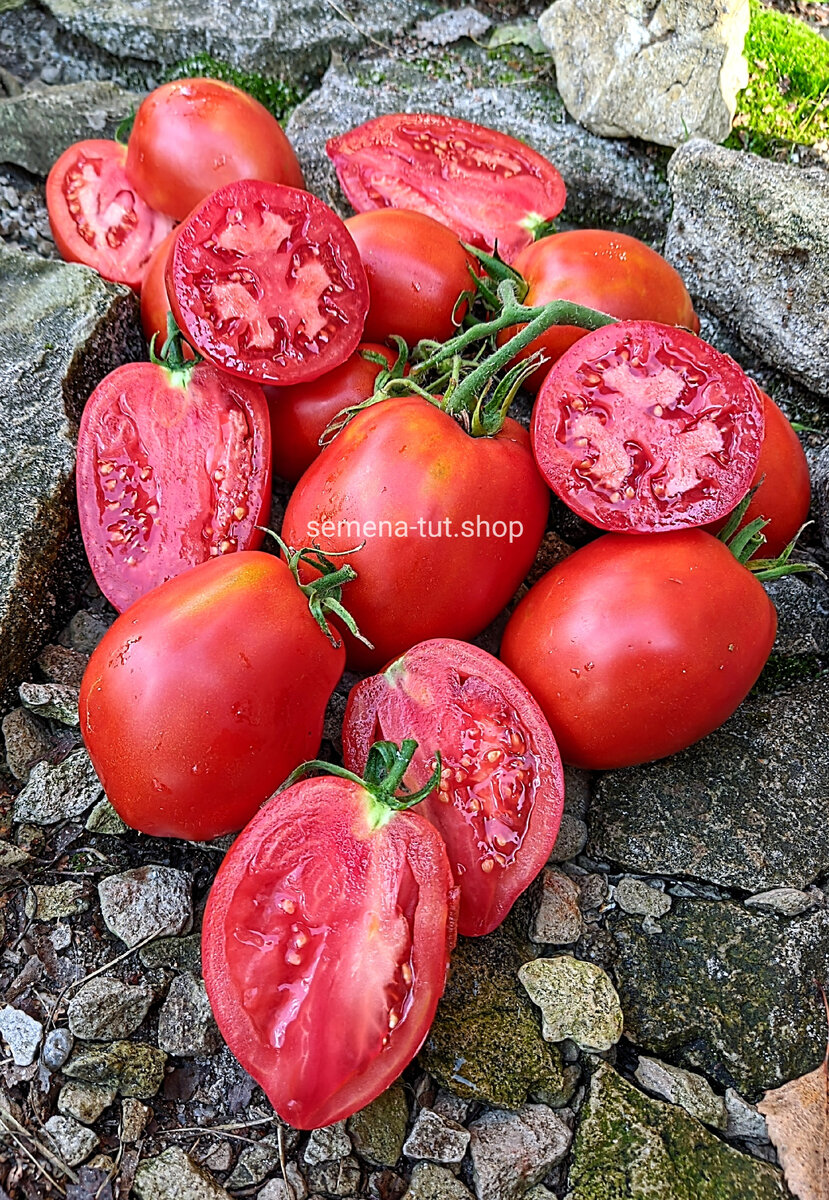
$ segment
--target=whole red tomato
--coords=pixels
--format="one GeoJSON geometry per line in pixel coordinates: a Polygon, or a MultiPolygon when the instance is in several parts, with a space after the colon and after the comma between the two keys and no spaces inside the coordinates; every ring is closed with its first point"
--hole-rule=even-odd
{"type": "Polygon", "coordinates": [[[370,303],[363,336],[368,341],[382,342],[395,333],[412,346],[423,338],[444,342],[454,334],[466,311],[466,304],[458,304],[460,296],[473,288],[473,281],[469,268],[474,261],[452,231],[438,221],[421,213],[389,208],[370,211],[347,219],[345,223],[357,246],[369,283],[370,303]]]}
{"type": "Polygon", "coordinates": [[[81,731],[94,766],[111,803],[129,825],[149,835],[204,840],[240,829],[297,765],[318,751],[326,705],[344,667],[345,651],[329,641],[310,612],[308,600],[285,561],[258,551],[247,551],[206,562],[148,592],[115,621],[93,653],[82,681],[79,705],[81,731]]]}
{"type": "Polygon", "coordinates": [[[768,658],[776,634],[776,612],[761,584],[724,544],[707,532],[697,529],[635,537],[609,533],[561,561],[531,589],[511,617],[504,634],[500,656],[532,692],[547,716],[565,762],[581,768],[604,769],[628,766],[677,753],[719,727],[730,716],[754,684],[768,658]]]}
{"type": "MultiPolygon", "coordinates": [[[[141,286],[140,301],[141,324],[147,344],[152,344],[152,336],[156,334],[155,353],[159,354],[168,334],[168,314],[172,311],[166,287],[166,269],[176,231],[172,230],[153,252],[146,266],[141,286]]],[[[195,356],[187,341],[182,341],[182,352],[185,359],[190,360],[195,356]]]]}
{"type": "MultiPolygon", "coordinates": [[[[690,297],[678,272],[654,250],[634,237],[603,230],[574,230],[545,237],[525,247],[512,264],[530,285],[524,303],[529,306],[541,305],[562,298],[595,309],[622,320],[648,320],[670,325],[682,325],[698,333],[699,325],[690,297]]],[[[523,359],[541,349],[548,358],[522,385],[532,392],[538,391],[552,364],[587,331],[573,326],[554,326],[533,341],[516,358],[523,359]]],[[[500,345],[517,331],[514,326],[498,336],[500,345]]]]}
{"type": "Polygon", "coordinates": [[[178,220],[183,220],[191,210],[217,188],[240,179],[261,179],[303,189],[305,183],[294,151],[276,119],[258,101],[232,85],[212,79],[196,78],[173,81],[156,89],[147,96],[138,109],[129,139],[126,166],[128,179],[148,204],[178,220]]]}
{"type": "Polygon", "coordinates": [[[359,577],[349,589],[349,608],[374,650],[347,638],[349,664],[358,670],[376,669],[420,641],[436,636],[469,639],[477,634],[506,606],[530,568],[543,535],[550,495],[533,462],[527,433],[509,417],[497,437],[473,437],[439,407],[418,396],[386,400],[358,414],[311,465],[294,490],[286,511],[282,537],[290,544],[319,544],[324,553],[341,553],[365,543],[353,559],[359,577]]]}

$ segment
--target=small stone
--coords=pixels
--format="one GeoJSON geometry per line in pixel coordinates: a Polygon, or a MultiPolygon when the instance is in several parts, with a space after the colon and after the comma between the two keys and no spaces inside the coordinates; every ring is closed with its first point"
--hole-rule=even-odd
{"type": "Polygon", "coordinates": [[[402,1154],[408,1120],[408,1109],[404,1090],[400,1084],[393,1084],[370,1104],[349,1118],[348,1131],[355,1150],[367,1162],[376,1166],[394,1166],[402,1154]]]}
{"type": "Polygon", "coordinates": [[[28,710],[41,717],[54,720],[65,725],[79,726],[78,701],[78,689],[64,684],[50,683],[29,683],[20,684],[19,693],[21,701],[28,710]]]}
{"type": "Polygon", "coordinates": [[[419,40],[435,46],[445,46],[464,38],[481,39],[492,26],[492,21],[473,7],[463,7],[441,13],[434,17],[418,22],[413,31],[415,37],[419,40]]]}
{"type": "Polygon", "coordinates": [[[469,1145],[470,1135],[463,1125],[447,1119],[428,1109],[423,1109],[419,1115],[403,1148],[403,1152],[408,1158],[423,1159],[450,1164],[461,1162],[469,1145]]]}
{"type": "Polygon", "coordinates": [[[67,1013],[70,1028],[75,1037],[88,1040],[115,1040],[127,1037],[142,1024],[152,1003],[154,993],[147,983],[129,985],[114,977],[105,975],[92,978],[81,986],[69,1002],[67,1013]]]}
{"type": "Polygon", "coordinates": [[[471,1200],[471,1192],[447,1169],[431,1163],[420,1163],[414,1167],[409,1188],[404,1195],[403,1200],[471,1200]]]}
{"type": "Polygon", "coordinates": [[[580,906],[584,915],[591,914],[596,915],[603,910],[609,899],[609,884],[603,875],[596,873],[589,872],[577,877],[580,895],[580,906]]]}
{"type": "Polygon", "coordinates": [[[34,1062],[43,1034],[43,1025],[20,1009],[7,1005],[0,1009],[0,1034],[7,1044],[15,1064],[19,1066],[28,1066],[34,1062]]]}
{"type": "Polygon", "coordinates": [[[88,755],[84,749],[78,749],[57,764],[41,762],[32,767],[28,782],[15,799],[14,818],[17,822],[25,821],[40,825],[50,825],[81,814],[90,808],[101,795],[101,786],[88,755]]]}
{"type": "Polygon", "coordinates": [[[285,1171],[288,1187],[282,1178],[273,1179],[267,1182],[264,1187],[258,1194],[256,1200],[303,1200],[307,1195],[307,1189],[304,1178],[299,1171],[295,1163],[287,1162],[285,1171]]]}
{"type": "Polygon", "coordinates": [[[102,879],[98,887],[103,918],[108,930],[131,948],[150,936],[178,934],[188,930],[192,922],[191,883],[189,876],[173,868],[152,864],[102,879]]]}
{"type": "Polygon", "coordinates": [[[586,823],[580,818],[566,811],[562,816],[559,831],[552,851],[549,857],[549,862],[556,863],[568,861],[574,858],[584,850],[588,837],[588,829],[586,823]]]}
{"type": "Polygon", "coordinates": [[[137,1167],[131,1195],[138,1200],[230,1200],[229,1194],[207,1171],[193,1162],[180,1147],[170,1147],[158,1156],[143,1160],[137,1167]]]}
{"type": "Polygon", "coordinates": [[[50,1031],[45,1039],[41,1056],[41,1060],[46,1068],[52,1072],[60,1070],[68,1058],[74,1045],[74,1037],[67,1028],[58,1028],[50,1031]]]}
{"type": "Polygon", "coordinates": [[[726,1135],[731,1138],[750,1139],[762,1142],[769,1141],[766,1119],[755,1106],[749,1103],[733,1088],[727,1088],[725,1094],[725,1104],[727,1112],[727,1120],[726,1135]]]}
{"type": "Polygon", "coordinates": [[[8,868],[15,867],[29,860],[30,856],[26,850],[21,847],[7,841],[0,839],[0,868],[8,868]]]}
{"type": "Polygon", "coordinates": [[[322,1162],[310,1167],[308,1174],[308,1184],[313,1191],[320,1192],[333,1197],[352,1197],[359,1190],[361,1174],[359,1163],[352,1155],[338,1160],[322,1162]]]}
{"type": "Polygon", "coordinates": [[[724,1098],[715,1094],[705,1078],[700,1075],[647,1056],[640,1056],[634,1076],[642,1087],[669,1102],[680,1106],[703,1123],[724,1131],[727,1123],[726,1104],[724,1098]]]}
{"type": "Polygon", "coordinates": [[[304,1161],[311,1166],[331,1160],[339,1159],[351,1153],[352,1144],[347,1132],[345,1121],[341,1121],[331,1126],[325,1127],[312,1131],[304,1153],[304,1161]]]}
{"type": "Polygon", "coordinates": [[[786,917],[796,917],[814,907],[816,902],[815,898],[811,895],[798,889],[786,887],[780,887],[751,896],[744,901],[746,907],[770,911],[786,917]]]}
{"type": "Polygon", "coordinates": [[[624,876],[615,887],[615,895],[618,904],[625,912],[658,918],[665,915],[670,909],[672,902],[671,897],[664,892],[649,886],[643,881],[631,876],[624,876]]]}
{"type": "Polygon", "coordinates": [[[167,996],[159,1012],[158,1043],[161,1049],[180,1057],[210,1055],[216,1051],[220,1043],[218,1031],[203,982],[191,974],[185,973],[175,977],[170,985],[167,996]]]}
{"type": "Polygon", "coordinates": [[[276,1136],[265,1136],[254,1144],[244,1147],[232,1172],[225,1182],[227,1187],[232,1190],[247,1188],[262,1182],[270,1172],[278,1168],[280,1163],[279,1143],[276,1136]]]}
{"type": "Polygon", "coordinates": [[[531,1000],[541,1008],[543,1017],[542,1034],[545,1039],[558,1043],[569,1037],[583,1049],[598,1052],[609,1050],[621,1037],[623,1025],[622,1010],[617,993],[608,975],[598,966],[566,955],[550,959],[537,959],[523,965],[517,973],[531,1000]]]}
{"type": "Polygon", "coordinates": [[[470,1125],[470,1152],[472,1163],[472,1175],[478,1200],[516,1200],[532,1185],[541,1181],[550,1169],[562,1160],[568,1151],[572,1138],[572,1132],[555,1113],[544,1105],[528,1104],[513,1113],[502,1111],[489,1111],[470,1125]]]}
{"type": "Polygon", "coordinates": [[[85,827],[87,831],[110,836],[119,836],[126,832],[129,827],[121,818],[105,796],[94,806],[86,822],[85,827]]]}
{"type": "Polygon", "coordinates": [[[53,1142],[61,1159],[69,1166],[75,1166],[86,1160],[99,1144],[99,1138],[94,1132],[69,1117],[54,1115],[45,1122],[44,1128],[53,1142]]]}
{"type": "Polygon", "coordinates": [[[367,1184],[366,1197],[370,1200],[401,1200],[408,1189],[408,1181],[400,1175],[389,1169],[372,1172],[369,1176],[367,1184]]]}
{"type": "Polygon", "coordinates": [[[86,656],[74,649],[64,646],[51,644],[46,646],[37,658],[37,662],[50,683],[57,683],[79,689],[81,684],[88,660],[86,656]]]}
{"type": "Polygon", "coordinates": [[[33,919],[48,921],[79,914],[89,909],[89,902],[84,893],[84,884],[68,880],[56,885],[36,885],[27,892],[25,904],[26,915],[33,919]]]}
{"type": "Polygon", "coordinates": [[[55,950],[59,952],[68,948],[72,941],[72,931],[70,926],[65,923],[55,923],[49,932],[49,938],[55,950]]]}
{"type": "Polygon", "coordinates": [[[158,938],[139,950],[138,959],[146,969],[170,969],[178,971],[192,971],[200,974],[201,966],[201,937],[198,932],[182,937],[174,937],[158,938]]]}
{"type": "Polygon", "coordinates": [[[58,1095],[58,1111],[63,1115],[74,1119],[86,1125],[92,1125],[103,1112],[115,1100],[116,1090],[113,1086],[103,1086],[76,1081],[65,1084],[58,1095]]]}
{"type": "Polygon", "coordinates": [[[561,871],[547,867],[543,871],[541,897],[530,935],[533,941],[537,943],[564,945],[576,942],[583,932],[584,924],[579,905],[579,889],[577,884],[561,871]]]}
{"type": "Polygon", "coordinates": [[[93,651],[108,629],[110,622],[97,615],[83,609],[75,613],[69,623],[68,630],[69,639],[72,649],[85,656],[89,656],[93,651]]]}
{"type": "Polygon", "coordinates": [[[469,1102],[444,1089],[440,1089],[431,1107],[434,1112],[448,1120],[463,1124],[468,1116],[469,1102]]]}
{"type": "Polygon", "coordinates": [[[153,1113],[153,1109],[134,1098],[126,1098],[122,1101],[121,1120],[119,1134],[122,1141],[126,1143],[134,1143],[140,1139],[153,1113]]]}
{"type": "Polygon", "coordinates": [[[48,728],[44,723],[25,708],[21,707],[12,710],[3,718],[2,729],[6,750],[6,761],[9,769],[17,780],[26,781],[33,766],[47,757],[52,749],[53,741],[48,728]]]}
{"type": "Polygon", "coordinates": [[[113,1084],[121,1096],[142,1099],[150,1099],[156,1094],[163,1081],[167,1055],[163,1051],[144,1043],[123,1040],[76,1051],[64,1067],[64,1074],[69,1077],[103,1085],[113,1084]]]}

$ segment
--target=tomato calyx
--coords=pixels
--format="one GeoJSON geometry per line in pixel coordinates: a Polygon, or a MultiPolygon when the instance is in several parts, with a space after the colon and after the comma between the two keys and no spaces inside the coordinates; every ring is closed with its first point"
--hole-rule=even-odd
{"type": "Polygon", "coordinates": [[[777,558],[754,558],[766,541],[763,531],[771,522],[761,516],[741,528],[741,524],[753,497],[763,483],[764,475],[734,509],[722,530],[716,535],[728,548],[740,564],[746,567],[758,580],[768,581],[794,574],[810,572],[826,577],[825,573],[819,565],[811,561],[791,561],[791,556],[803,531],[811,522],[804,523],[777,558]]]}
{"type": "Polygon", "coordinates": [[[163,368],[167,373],[172,386],[185,388],[194,368],[203,361],[203,357],[184,336],[178,326],[172,313],[167,313],[167,336],[158,355],[154,352],[158,333],[153,334],[149,348],[150,362],[163,368]],[[185,344],[190,350],[192,356],[188,359],[184,354],[185,344]]]}
{"type": "Polygon", "coordinates": [[[323,772],[354,782],[370,795],[368,820],[371,830],[379,829],[390,821],[395,813],[408,810],[427,798],[440,784],[442,766],[440,752],[436,751],[434,757],[435,765],[431,778],[419,789],[412,793],[402,782],[419,745],[415,739],[404,739],[399,746],[395,742],[382,740],[374,743],[369,750],[363,777],[346,768],[320,760],[311,760],[298,766],[280,787],[277,794],[281,793],[312,771],[323,772]]]}
{"type": "MultiPolygon", "coordinates": [[[[276,541],[299,588],[308,599],[310,611],[320,629],[337,650],[342,644],[328,622],[326,614],[332,614],[341,620],[349,632],[371,650],[375,647],[360,632],[354,619],[342,603],[342,586],[357,578],[357,573],[347,562],[339,567],[316,546],[295,549],[287,545],[277,533],[269,529],[264,530],[276,541]],[[319,572],[318,576],[303,584],[299,572],[300,564],[304,564],[319,572]]],[[[360,546],[341,553],[348,554],[355,552],[360,546]]]]}

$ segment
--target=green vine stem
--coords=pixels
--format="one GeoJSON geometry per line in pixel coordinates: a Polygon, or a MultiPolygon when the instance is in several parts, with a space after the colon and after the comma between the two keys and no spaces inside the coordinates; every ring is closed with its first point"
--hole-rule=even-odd
{"type": "Polygon", "coordinates": [[[186,387],[193,369],[204,359],[187,341],[178,327],[172,312],[167,313],[167,334],[158,356],[155,351],[158,334],[154,333],[150,342],[149,353],[150,361],[166,370],[171,377],[171,384],[182,388],[186,387]],[[185,358],[183,349],[185,344],[192,350],[192,359],[185,358]]]}
{"type": "Polygon", "coordinates": [[[771,522],[760,516],[744,527],[740,527],[753,497],[762,484],[765,477],[761,477],[760,481],[750,490],[731,514],[728,521],[718,535],[739,562],[754,574],[759,581],[768,581],[794,574],[810,572],[825,577],[825,573],[820,566],[812,562],[792,562],[791,556],[803,531],[812,522],[805,522],[777,558],[754,558],[766,541],[763,531],[771,522]]]}

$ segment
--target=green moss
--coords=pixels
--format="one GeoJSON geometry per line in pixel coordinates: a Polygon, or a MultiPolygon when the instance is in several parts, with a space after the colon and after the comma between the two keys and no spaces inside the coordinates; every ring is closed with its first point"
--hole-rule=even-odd
{"type": "Polygon", "coordinates": [[[815,680],[827,674],[828,668],[822,659],[811,656],[803,656],[783,657],[773,656],[768,662],[754,688],[754,694],[764,694],[786,690],[797,685],[815,680]]]}
{"type": "Polygon", "coordinates": [[[296,86],[279,78],[265,76],[256,72],[249,72],[235,68],[228,63],[216,60],[207,54],[202,53],[193,56],[177,64],[168,73],[168,80],[202,76],[220,80],[240,88],[262,104],[280,121],[285,119],[307,93],[296,86]]]}

